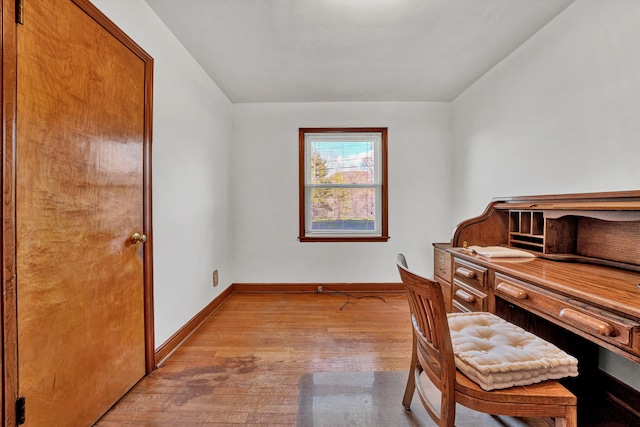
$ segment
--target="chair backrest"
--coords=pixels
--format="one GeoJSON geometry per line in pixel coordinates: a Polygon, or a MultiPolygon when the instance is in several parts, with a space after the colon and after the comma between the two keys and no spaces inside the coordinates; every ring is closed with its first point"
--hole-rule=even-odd
{"type": "Polygon", "coordinates": [[[452,398],[454,393],[456,369],[447,317],[442,290],[439,283],[413,273],[409,270],[403,253],[396,256],[396,262],[400,275],[405,287],[411,315],[414,337],[417,342],[416,349],[420,364],[433,383],[439,388],[443,395],[448,395],[452,398]]]}

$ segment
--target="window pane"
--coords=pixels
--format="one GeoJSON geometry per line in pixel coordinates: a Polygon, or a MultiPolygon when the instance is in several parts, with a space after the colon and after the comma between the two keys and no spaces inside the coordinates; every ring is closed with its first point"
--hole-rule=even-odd
{"type": "Polygon", "coordinates": [[[387,212],[388,208],[387,181],[387,128],[299,128],[300,173],[299,177],[300,223],[299,241],[358,241],[379,242],[388,241],[388,227],[387,212]]]}
{"type": "Polygon", "coordinates": [[[311,188],[311,231],[370,231],[375,230],[375,188],[311,188]]]}
{"type": "Polygon", "coordinates": [[[374,141],[339,142],[331,141],[315,141],[311,143],[310,168],[311,173],[310,184],[321,184],[325,183],[340,184],[375,184],[374,141]]]}

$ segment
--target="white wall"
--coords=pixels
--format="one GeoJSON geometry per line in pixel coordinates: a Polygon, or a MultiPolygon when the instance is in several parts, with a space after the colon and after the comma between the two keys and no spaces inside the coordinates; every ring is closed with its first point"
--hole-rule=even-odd
{"type": "MultiPolygon", "coordinates": [[[[453,137],[455,149],[453,168],[455,195],[453,210],[456,221],[480,214],[493,197],[501,196],[640,189],[640,2],[635,0],[578,0],[507,58],[452,102],[453,137]]],[[[603,350],[601,357],[602,367],[640,390],[640,366],[603,350]]]]}
{"type": "Polygon", "coordinates": [[[574,3],[520,48],[452,102],[453,131],[456,150],[454,167],[455,191],[454,211],[458,220],[481,212],[492,197],[516,195],[640,189],[640,34],[640,2],[633,0],[582,0],[574,3]]]}
{"type": "Polygon", "coordinates": [[[154,58],[153,183],[153,220],[155,337],[156,347],[163,343],[232,282],[231,236],[230,183],[230,158],[232,119],[232,107],[229,101],[143,0],[93,0],[94,4],[154,58]],[[214,289],[212,285],[212,272],[216,267],[220,272],[220,285],[214,289]]]}
{"type": "Polygon", "coordinates": [[[399,282],[394,260],[397,252],[404,252],[413,268],[426,274],[432,271],[432,241],[449,241],[451,231],[444,227],[450,215],[449,165],[451,160],[449,103],[340,103],[234,104],[233,149],[234,239],[235,283],[312,283],[361,282],[399,282]],[[303,127],[364,127],[388,127],[389,207],[389,223],[390,241],[383,243],[302,243],[298,241],[298,128],[303,127]]]}

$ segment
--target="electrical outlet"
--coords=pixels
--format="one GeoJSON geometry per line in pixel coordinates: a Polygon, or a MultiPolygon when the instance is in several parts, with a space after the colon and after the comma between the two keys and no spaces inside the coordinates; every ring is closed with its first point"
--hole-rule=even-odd
{"type": "Polygon", "coordinates": [[[317,289],[317,293],[323,293],[323,288],[322,286],[318,286],[317,289]]]}
{"type": "Polygon", "coordinates": [[[214,287],[218,285],[218,271],[217,269],[213,271],[213,285],[214,287]]]}

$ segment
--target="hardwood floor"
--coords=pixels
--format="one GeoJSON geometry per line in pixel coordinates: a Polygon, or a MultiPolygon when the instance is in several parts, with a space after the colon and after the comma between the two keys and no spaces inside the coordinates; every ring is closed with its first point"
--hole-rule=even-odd
{"type": "Polygon", "coordinates": [[[344,295],[326,292],[322,294],[234,294],[158,369],[143,379],[97,423],[97,427],[128,426],[227,426],[237,425],[268,426],[296,426],[298,410],[298,386],[302,376],[309,373],[402,370],[408,369],[411,352],[411,332],[407,302],[404,293],[383,294],[385,302],[377,298],[350,299],[348,304],[340,309],[348,299],[344,295]]]}

